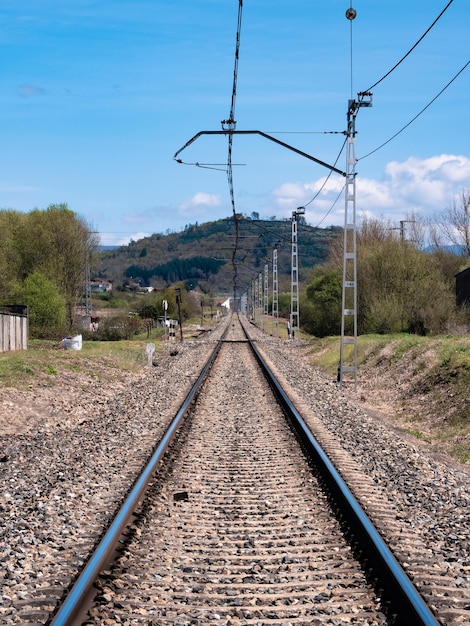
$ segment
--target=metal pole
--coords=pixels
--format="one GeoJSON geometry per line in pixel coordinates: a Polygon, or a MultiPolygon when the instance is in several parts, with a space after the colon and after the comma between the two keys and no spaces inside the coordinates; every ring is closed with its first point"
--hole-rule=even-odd
{"type": "Polygon", "coordinates": [[[269,268],[267,262],[264,267],[264,314],[266,322],[268,317],[269,311],[268,303],[269,299],[269,268]]]}
{"type": "Polygon", "coordinates": [[[278,298],[278,269],[277,265],[278,261],[277,259],[278,255],[277,246],[275,246],[273,250],[273,292],[272,311],[272,315],[273,319],[276,329],[276,336],[279,337],[279,321],[278,298]]]}
{"type": "Polygon", "coordinates": [[[359,101],[349,100],[347,119],[347,132],[345,202],[345,215],[344,219],[342,305],[340,356],[338,376],[339,386],[342,387],[345,374],[351,374],[354,382],[354,389],[357,390],[357,269],[356,246],[356,164],[355,141],[356,137],[355,120],[360,107],[372,105],[372,93],[359,94],[359,101]],[[345,347],[352,344],[353,348],[352,358],[346,354],[345,347]],[[368,100],[363,99],[368,96],[368,100]]]}
{"type": "Polygon", "coordinates": [[[261,322],[261,327],[264,331],[264,326],[263,305],[263,273],[259,271],[258,282],[258,306],[260,310],[261,322]]]}
{"type": "Polygon", "coordinates": [[[291,297],[290,320],[290,327],[289,329],[290,339],[294,339],[296,334],[299,332],[299,301],[298,270],[298,248],[297,244],[298,238],[298,217],[306,212],[304,207],[300,207],[292,213],[292,240],[291,244],[292,248],[291,273],[291,297]]]}
{"type": "Polygon", "coordinates": [[[175,288],[177,307],[178,305],[178,313],[180,332],[180,339],[182,343],[183,341],[182,321],[181,319],[181,289],[179,288],[175,288]]]}

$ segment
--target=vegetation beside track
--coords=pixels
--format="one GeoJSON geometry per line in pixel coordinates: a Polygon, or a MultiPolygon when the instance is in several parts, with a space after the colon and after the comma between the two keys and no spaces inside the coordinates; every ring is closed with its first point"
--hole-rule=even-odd
{"type": "Polygon", "coordinates": [[[7,352],[0,354],[0,382],[2,386],[23,388],[35,383],[51,387],[61,383],[64,375],[76,373],[104,383],[112,381],[130,372],[138,372],[146,362],[145,348],[146,341],[93,342],[83,342],[82,350],[64,350],[63,345],[57,342],[41,340],[32,340],[29,345],[29,349],[24,351],[7,352]]]}
{"type": "MultiPolygon", "coordinates": [[[[81,350],[65,350],[63,341],[42,340],[34,339],[29,341],[28,350],[0,353],[0,386],[24,388],[36,382],[50,387],[62,384],[62,376],[74,372],[104,383],[123,379],[127,373],[138,373],[148,362],[146,348],[148,343],[153,343],[155,347],[154,360],[158,361],[159,356],[172,346],[177,349],[180,336],[178,327],[176,341],[172,344],[164,338],[164,331],[161,327],[150,330],[149,336],[144,332],[130,340],[108,341],[83,340],[81,350]]],[[[206,320],[203,331],[198,325],[197,320],[189,320],[183,324],[183,336],[185,341],[190,340],[214,326],[215,322],[206,320]]]]}
{"type": "MultiPolygon", "coordinates": [[[[428,337],[406,334],[391,334],[387,335],[366,335],[358,337],[358,393],[361,400],[370,408],[379,412],[386,417],[387,422],[431,446],[434,451],[449,454],[462,463],[470,463],[470,336],[443,335],[428,337]]],[[[310,361],[331,376],[336,378],[339,355],[339,340],[336,336],[320,339],[312,339],[309,343],[308,353],[310,361]]]]}
{"type": "MultiPolygon", "coordinates": [[[[470,464],[470,337],[447,335],[428,337],[405,334],[367,335],[358,337],[358,400],[381,419],[437,452],[449,454],[462,463],[470,464]]],[[[0,388],[34,389],[36,394],[40,388],[66,389],[77,385],[86,391],[88,381],[104,386],[124,381],[140,372],[147,362],[146,346],[149,341],[155,344],[155,362],[166,349],[162,337],[151,335],[149,339],[142,335],[133,340],[109,341],[84,341],[82,351],[64,350],[61,342],[32,340],[28,350],[0,354],[0,388]]],[[[327,376],[336,379],[339,354],[339,337],[309,338],[302,333],[302,348],[311,363],[325,372],[327,376]]],[[[185,340],[193,337],[191,326],[186,326],[185,340]]],[[[281,338],[286,334],[282,327],[281,338]]]]}

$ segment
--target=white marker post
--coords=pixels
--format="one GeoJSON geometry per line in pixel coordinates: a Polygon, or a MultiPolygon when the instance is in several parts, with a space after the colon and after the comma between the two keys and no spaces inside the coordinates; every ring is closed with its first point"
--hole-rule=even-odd
{"type": "Polygon", "coordinates": [[[155,351],[155,344],[153,343],[147,343],[146,348],[146,352],[148,361],[147,365],[152,368],[153,360],[153,355],[155,351]]]}

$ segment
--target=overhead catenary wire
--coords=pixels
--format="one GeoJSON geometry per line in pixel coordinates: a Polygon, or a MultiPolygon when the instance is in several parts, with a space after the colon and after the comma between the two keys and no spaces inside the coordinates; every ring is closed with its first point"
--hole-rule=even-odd
{"type": "MultiPolygon", "coordinates": [[[[235,302],[237,295],[237,268],[235,260],[237,251],[238,241],[238,220],[236,208],[233,182],[232,161],[233,135],[230,131],[228,138],[227,176],[234,221],[235,235],[235,244],[232,256],[233,273],[233,293],[235,302]]],[[[232,131],[236,129],[235,111],[237,90],[238,68],[239,55],[241,31],[242,18],[243,0],[239,0],[236,39],[235,58],[234,65],[231,104],[229,119],[222,121],[222,128],[232,131]]]]}
{"type": "Polygon", "coordinates": [[[443,15],[450,6],[454,0],[450,0],[444,8],[432,23],[423,34],[404,56],[385,74],[368,88],[360,93],[364,93],[369,92],[382,82],[386,78],[406,59],[421,42],[431,30],[443,15]]]}
{"type": "MultiPolygon", "coordinates": [[[[303,205],[304,208],[310,205],[319,195],[322,191],[326,185],[334,170],[330,170],[323,183],[319,189],[315,194],[308,202],[303,205]]],[[[344,150],[344,148],[346,144],[347,139],[345,139],[336,159],[334,163],[335,167],[344,150]]]]}
{"type": "MultiPolygon", "coordinates": [[[[360,92],[361,94],[368,93],[392,73],[411,53],[421,42],[444,14],[454,0],[450,0],[432,23],[418,40],[402,58],[385,74],[365,91],[360,92]]],[[[468,62],[452,79],[412,120],[385,142],[358,160],[364,159],[377,151],[391,141],[407,128],[411,124],[435,101],[464,70],[470,62],[468,62]]],[[[351,99],[353,91],[353,28],[352,30],[353,19],[350,19],[350,79],[351,99]]],[[[307,207],[316,200],[325,187],[333,171],[330,171],[320,188],[310,200],[302,206],[307,207]]],[[[317,224],[317,228],[321,225],[331,212],[341,196],[345,187],[344,185],[330,208],[321,220],[317,224]]],[[[334,164],[337,163],[346,143],[346,139],[334,164]]],[[[352,0],[350,1],[350,8],[352,11],[352,0]]]]}
{"type": "MultiPolygon", "coordinates": [[[[350,98],[353,99],[353,19],[349,19],[350,27],[350,98]]],[[[352,0],[350,2],[350,9],[351,15],[354,10],[352,7],[352,0]]]]}
{"type": "MultiPolygon", "coordinates": [[[[346,17],[348,17],[350,24],[350,30],[349,34],[350,38],[350,47],[349,51],[350,57],[350,97],[353,98],[353,23],[356,13],[352,6],[352,0],[350,0],[349,18],[347,13],[346,17]]],[[[307,207],[315,201],[324,189],[334,170],[330,170],[323,183],[311,199],[303,205],[303,208],[307,207]]],[[[345,185],[343,185],[341,190],[330,208],[315,227],[318,228],[328,216],[331,212],[344,191],[345,185]]],[[[334,163],[335,167],[343,152],[347,142],[347,138],[346,136],[334,163]]],[[[344,131],[340,134],[345,134],[344,131]]]]}
{"type": "Polygon", "coordinates": [[[427,110],[447,89],[470,64],[470,60],[465,63],[465,64],[452,78],[432,99],[428,104],[424,107],[405,125],[387,140],[371,151],[356,160],[360,161],[370,156],[382,148],[393,140],[407,128],[427,110]]]}
{"type": "Polygon", "coordinates": [[[347,183],[344,183],[341,189],[336,198],[333,202],[330,208],[321,220],[316,224],[315,228],[319,228],[323,222],[330,214],[334,208],[336,204],[342,195],[344,191],[346,184],[347,183]]]}

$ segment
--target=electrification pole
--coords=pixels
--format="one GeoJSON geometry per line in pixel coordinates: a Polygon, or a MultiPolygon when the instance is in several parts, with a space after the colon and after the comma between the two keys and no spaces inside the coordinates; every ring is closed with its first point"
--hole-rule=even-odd
{"type": "Polygon", "coordinates": [[[358,101],[349,100],[347,118],[346,174],[345,193],[345,216],[344,220],[342,306],[340,357],[338,376],[340,388],[343,383],[345,374],[352,374],[355,390],[357,390],[357,270],[356,247],[356,160],[355,145],[356,135],[355,122],[358,111],[362,107],[370,107],[372,103],[372,93],[366,92],[358,94],[358,101]],[[346,346],[352,346],[352,359],[350,353],[346,354],[346,346]]]}
{"type": "Polygon", "coordinates": [[[273,321],[276,328],[276,336],[279,337],[279,322],[278,289],[278,248],[280,244],[276,243],[273,249],[273,289],[272,312],[273,321]]]}
{"type": "Polygon", "coordinates": [[[261,323],[261,327],[264,331],[264,326],[263,305],[263,273],[259,271],[258,282],[258,306],[260,311],[261,323]]]}
{"type": "Polygon", "coordinates": [[[264,270],[264,314],[266,321],[269,313],[269,305],[268,307],[269,299],[269,268],[268,263],[265,263],[264,270]]]}
{"type": "Polygon", "coordinates": [[[299,299],[298,295],[299,291],[298,282],[298,248],[297,244],[298,240],[298,217],[305,214],[305,207],[298,207],[292,214],[292,240],[291,244],[292,248],[291,273],[291,298],[290,321],[289,335],[290,339],[294,339],[299,330],[299,299]]]}

